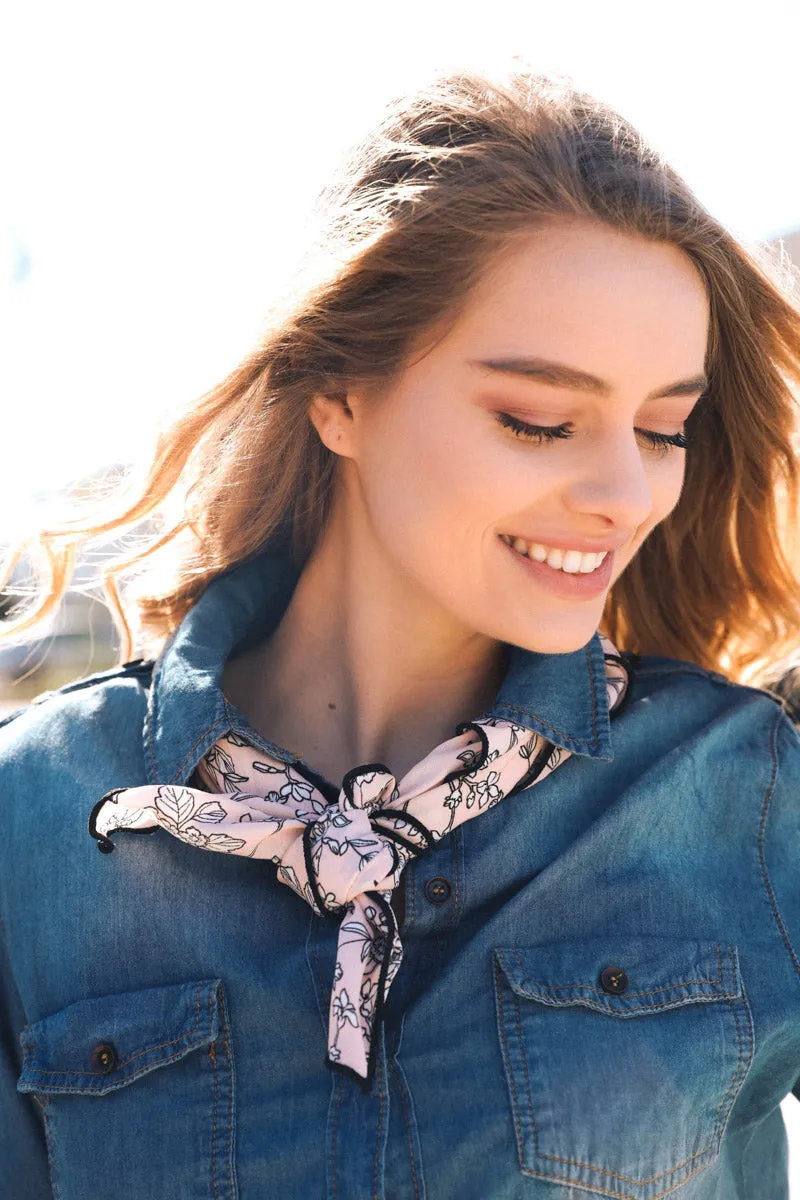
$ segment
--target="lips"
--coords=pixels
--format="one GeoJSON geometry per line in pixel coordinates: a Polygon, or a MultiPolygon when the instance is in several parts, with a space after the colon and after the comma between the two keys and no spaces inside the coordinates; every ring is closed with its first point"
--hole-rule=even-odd
{"type": "Polygon", "coordinates": [[[615,555],[613,551],[607,552],[599,565],[590,572],[567,572],[531,558],[518,550],[501,535],[500,539],[515,563],[526,572],[528,577],[553,594],[566,599],[592,599],[602,594],[609,586],[615,555]]]}

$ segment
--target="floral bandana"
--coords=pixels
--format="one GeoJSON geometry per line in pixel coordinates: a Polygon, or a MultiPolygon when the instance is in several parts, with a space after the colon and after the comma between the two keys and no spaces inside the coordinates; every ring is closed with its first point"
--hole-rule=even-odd
{"type": "MultiPolygon", "coordinates": [[[[541,735],[503,718],[483,717],[457,726],[455,736],[436,747],[398,781],[381,762],[354,767],[344,777],[337,802],[332,803],[293,765],[277,762],[233,730],[219,738],[199,763],[200,772],[216,792],[171,784],[112,789],[93,806],[88,829],[104,853],[115,849],[108,835],[120,829],[154,833],[159,826],[183,841],[203,849],[272,860],[277,866],[278,880],[292,888],[321,917],[327,912],[341,918],[330,1006],[326,1065],[356,1079],[369,1092],[375,1071],[376,1039],[372,1036],[403,955],[395,915],[389,901],[408,861],[422,854],[459,825],[490,809],[505,797],[542,780],[569,757],[570,752],[546,741],[541,735]]],[[[610,710],[620,705],[627,687],[627,672],[612,643],[602,635],[610,710]]]]}

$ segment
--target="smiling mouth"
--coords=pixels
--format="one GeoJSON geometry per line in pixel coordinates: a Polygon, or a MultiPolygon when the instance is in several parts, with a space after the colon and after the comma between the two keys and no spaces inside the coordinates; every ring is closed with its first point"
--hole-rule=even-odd
{"type": "Polygon", "coordinates": [[[507,534],[500,534],[501,540],[522,556],[539,563],[545,564],[552,569],[567,574],[590,574],[599,569],[607,557],[609,552],[583,552],[576,550],[564,550],[533,542],[527,542],[520,538],[513,538],[507,534]]]}

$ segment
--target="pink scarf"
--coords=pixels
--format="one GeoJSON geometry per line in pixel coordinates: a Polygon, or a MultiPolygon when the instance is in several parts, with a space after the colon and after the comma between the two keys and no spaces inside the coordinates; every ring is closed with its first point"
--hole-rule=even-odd
{"type": "MultiPolygon", "coordinates": [[[[293,889],[319,917],[329,912],[341,918],[330,1006],[326,1065],[355,1078],[369,1091],[374,1074],[376,1041],[372,1036],[403,954],[394,913],[389,901],[406,865],[461,824],[492,808],[504,797],[546,777],[571,755],[534,732],[502,718],[484,717],[457,726],[455,736],[439,745],[398,781],[382,763],[369,763],[351,769],[344,777],[337,802],[333,804],[294,766],[276,761],[232,731],[219,738],[198,765],[213,792],[172,784],[113,789],[93,806],[88,829],[104,853],[115,849],[108,835],[118,830],[153,830],[159,826],[186,843],[202,849],[272,860],[280,881],[293,889]]],[[[627,687],[627,673],[610,641],[602,635],[610,710],[620,704],[627,687]]]]}

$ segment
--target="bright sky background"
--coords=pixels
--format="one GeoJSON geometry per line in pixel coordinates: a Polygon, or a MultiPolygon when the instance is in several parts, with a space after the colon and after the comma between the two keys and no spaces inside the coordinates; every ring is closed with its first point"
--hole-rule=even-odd
{"type": "Polygon", "coordinates": [[[796,66],[800,40],[800,3],[768,0],[747,4],[672,1],[668,4],[485,0],[480,4],[406,0],[402,3],[246,4],[138,0],[132,4],[27,1],[7,6],[0,28],[0,149],[4,180],[0,202],[0,394],[5,450],[0,478],[0,538],[9,537],[26,518],[29,495],[96,466],[147,454],[156,420],[172,405],[188,403],[225,375],[257,336],[270,300],[296,259],[311,201],[342,153],[373,121],[383,103],[443,65],[490,66],[518,54],[533,66],[563,73],[617,105],[670,157],[709,207],[744,240],[764,239],[800,228],[800,118],[796,66]]]}

